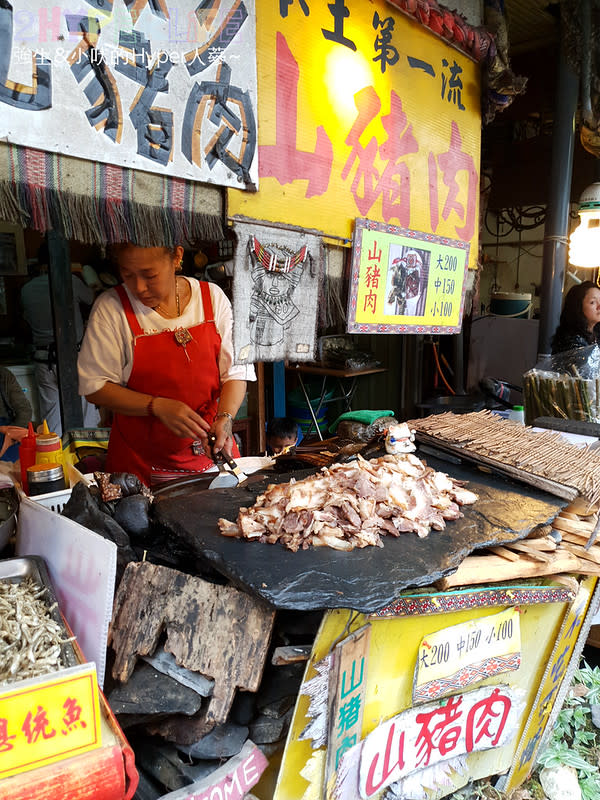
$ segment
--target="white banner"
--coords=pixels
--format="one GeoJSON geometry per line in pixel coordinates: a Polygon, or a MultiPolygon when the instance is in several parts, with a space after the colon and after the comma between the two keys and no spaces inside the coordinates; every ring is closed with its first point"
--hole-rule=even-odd
{"type": "Polygon", "coordinates": [[[252,188],[258,185],[255,0],[53,0],[12,0],[12,4],[0,4],[0,136],[11,143],[137,169],[238,188],[252,188]]]}

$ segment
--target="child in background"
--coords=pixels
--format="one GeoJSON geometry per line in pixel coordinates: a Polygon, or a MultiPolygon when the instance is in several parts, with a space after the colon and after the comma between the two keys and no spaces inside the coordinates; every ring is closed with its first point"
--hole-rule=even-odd
{"type": "Polygon", "coordinates": [[[267,453],[270,455],[277,455],[296,445],[298,441],[298,426],[296,422],[288,417],[275,417],[270,420],[267,426],[266,436],[267,440],[267,453]]]}

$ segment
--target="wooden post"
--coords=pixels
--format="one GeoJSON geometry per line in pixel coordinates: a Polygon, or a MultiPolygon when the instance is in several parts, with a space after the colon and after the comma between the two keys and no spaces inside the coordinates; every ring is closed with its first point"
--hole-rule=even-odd
{"type": "Polygon", "coordinates": [[[49,258],[48,272],[56,349],[58,383],[63,432],[83,426],[83,415],[81,399],[78,393],[77,350],[73,295],[68,242],[59,231],[51,231],[47,234],[49,258]]]}

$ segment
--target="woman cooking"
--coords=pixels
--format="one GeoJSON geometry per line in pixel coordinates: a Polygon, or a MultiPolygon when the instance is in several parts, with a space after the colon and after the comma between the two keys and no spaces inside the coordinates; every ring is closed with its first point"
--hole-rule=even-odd
{"type": "Polygon", "coordinates": [[[597,284],[591,281],[584,281],[570,289],[565,298],[559,324],[552,340],[552,353],[555,354],[578,348],[597,344],[600,340],[600,289],[597,284]]]}
{"type": "Polygon", "coordinates": [[[113,247],[113,253],[123,284],[101,294],[93,307],[78,359],[79,390],[89,401],[114,412],[105,470],[131,472],[149,485],[193,472],[201,472],[214,464],[210,457],[223,449],[232,453],[232,422],[245,396],[247,379],[254,380],[254,368],[233,365],[232,313],[229,301],[219,287],[177,274],[181,267],[183,247],[142,247],[127,243],[113,247]]]}

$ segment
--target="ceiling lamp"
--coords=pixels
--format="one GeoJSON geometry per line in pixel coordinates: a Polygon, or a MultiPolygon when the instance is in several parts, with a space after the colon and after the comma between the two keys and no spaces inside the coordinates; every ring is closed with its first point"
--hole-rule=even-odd
{"type": "Polygon", "coordinates": [[[595,182],[586,188],[580,198],[578,211],[580,218],[580,223],[570,236],[569,255],[569,262],[577,267],[592,268],[600,267],[600,182],[595,182]]]}

